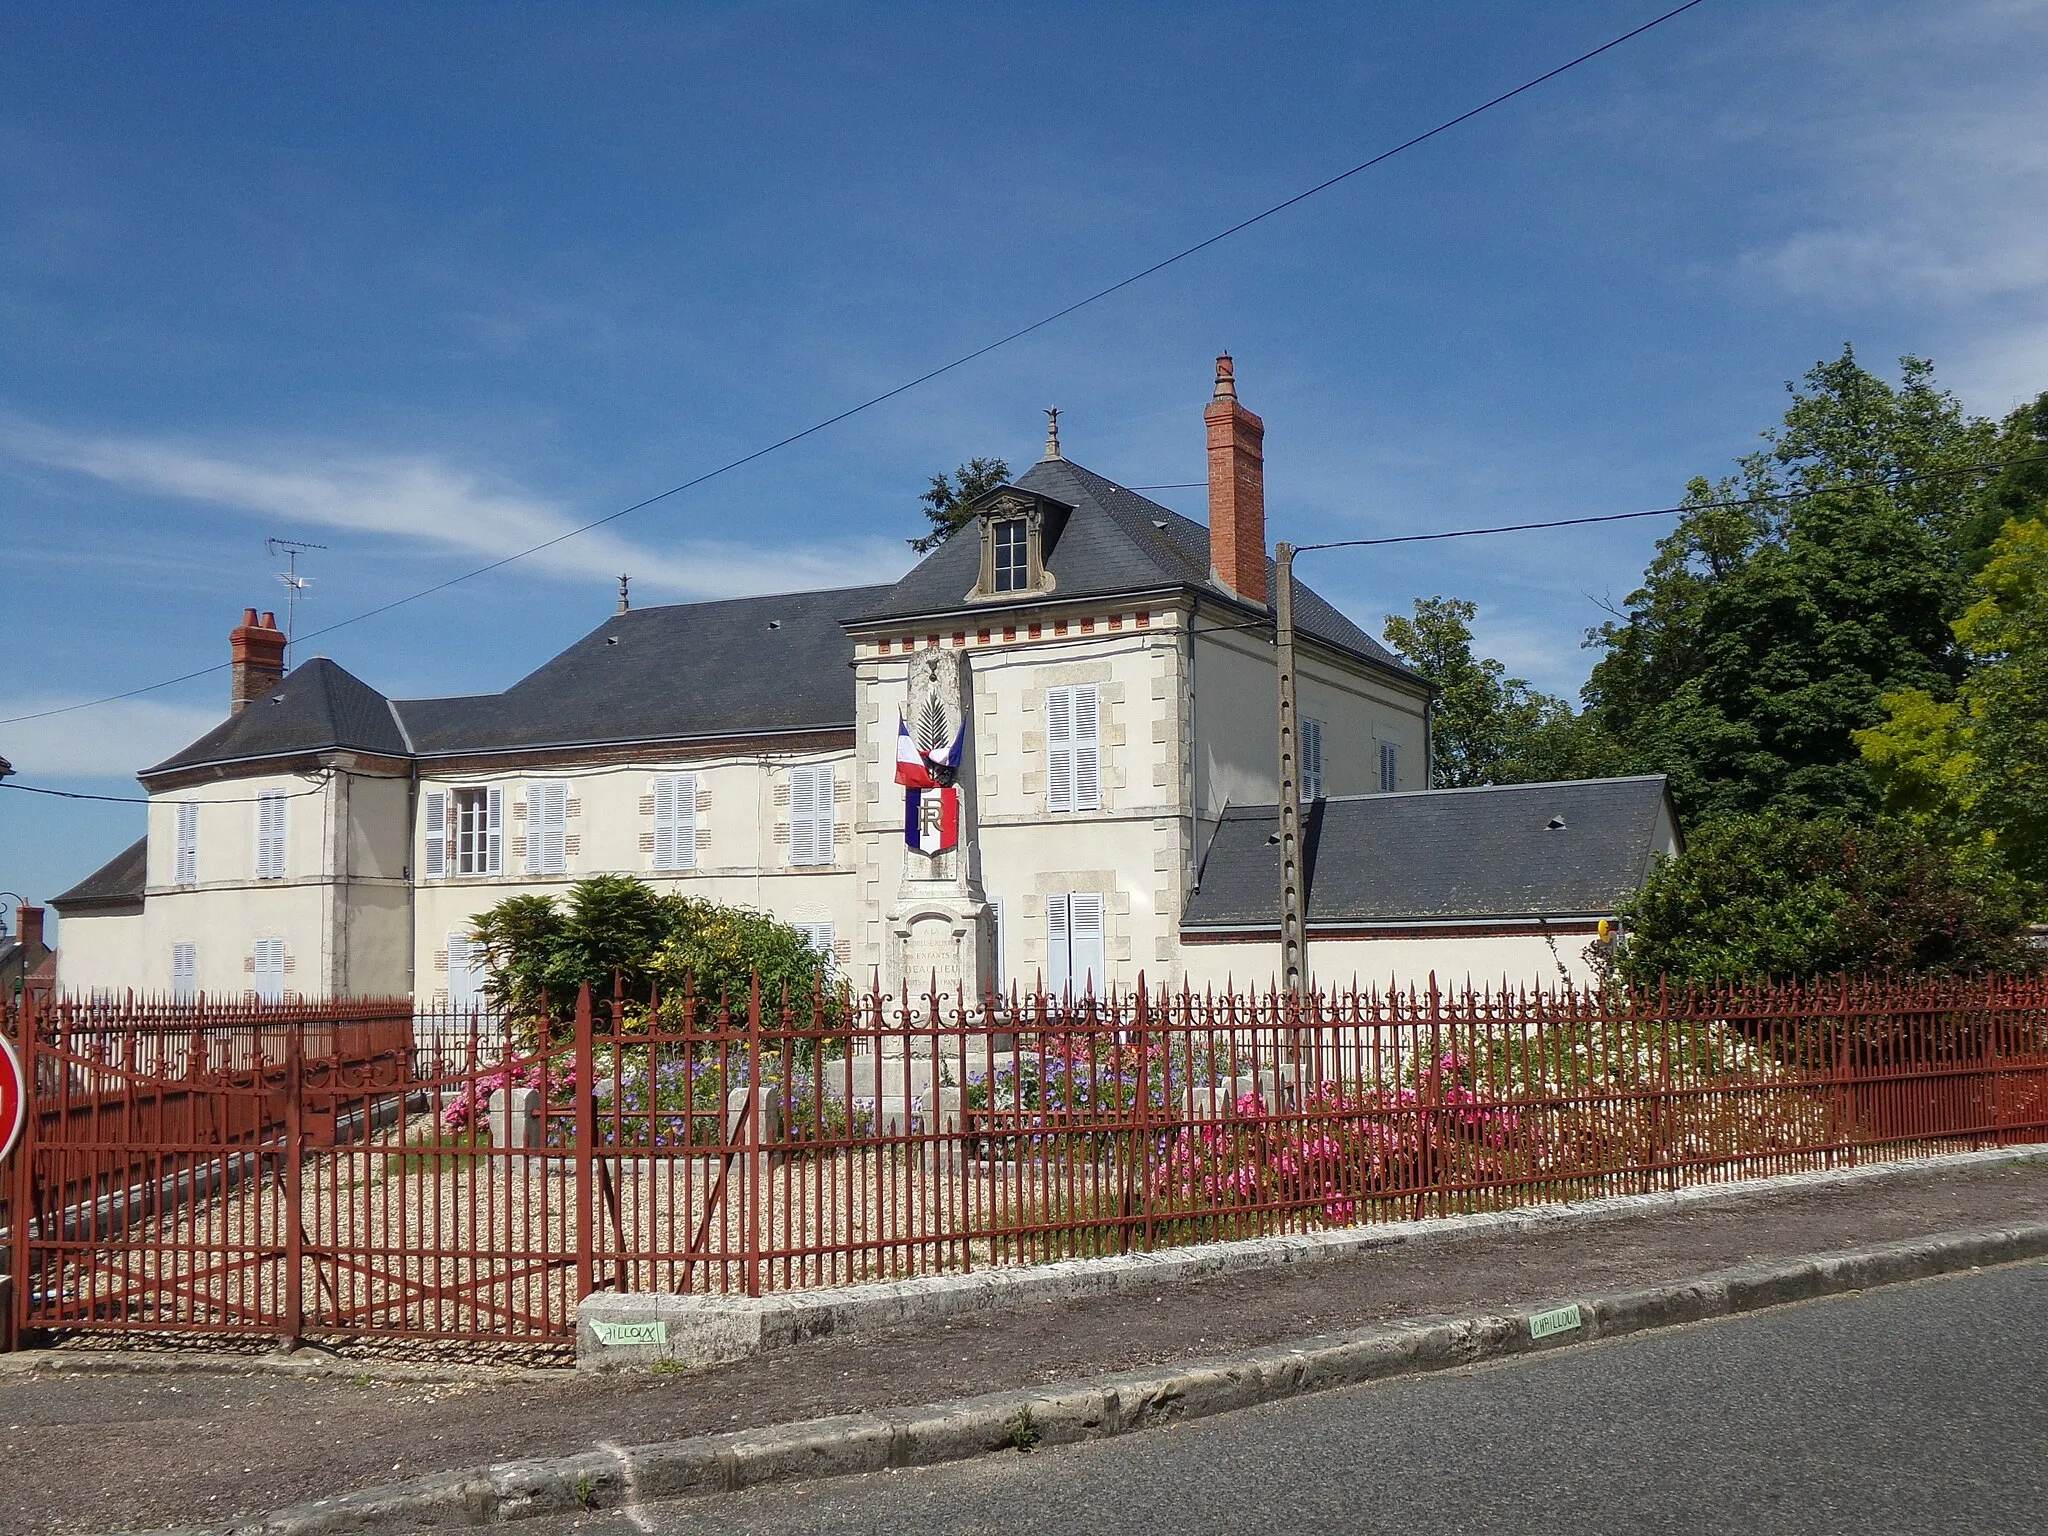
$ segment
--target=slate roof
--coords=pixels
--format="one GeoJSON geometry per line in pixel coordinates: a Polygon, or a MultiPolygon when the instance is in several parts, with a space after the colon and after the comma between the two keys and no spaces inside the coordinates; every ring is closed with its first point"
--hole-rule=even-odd
{"type": "Polygon", "coordinates": [[[62,916],[70,911],[132,904],[139,909],[143,901],[146,878],[147,839],[146,835],[73,887],[52,899],[52,904],[62,916]]]}
{"type": "Polygon", "coordinates": [[[501,694],[397,702],[395,709],[420,755],[852,727],[854,720],[853,644],[841,622],[877,602],[887,587],[859,587],[639,609],[617,615],[501,694]]]}
{"type": "MultiPolygon", "coordinates": [[[[1073,508],[1045,561],[1056,582],[1053,594],[1019,599],[1020,605],[1170,588],[1191,588],[1240,602],[1211,580],[1207,526],[1181,515],[1066,459],[1045,459],[1033,466],[1015,485],[1073,508]]],[[[885,593],[883,599],[857,616],[864,621],[960,612],[979,578],[980,540],[972,526],[956,533],[885,593]]],[[[1329,644],[1406,672],[1396,657],[1298,580],[1295,585],[1297,629],[1329,644]]]]}
{"type": "Polygon", "coordinates": [[[257,700],[171,758],[143,772],[142,779],[188,766],[282,755],[329,748],[349,749],[404,757],[408,748],[384,696],[331,660],[319,656],[298,666],[265,697],[257,700]]]}
{"type": "MultiPolygon", "coordinates": [[[[1654,776],[1328,798],[1304,809],[1309,926],[1604,914],[1640,886],[1651,864],[1660,817],[1668,811],[1667,780],[1654,776]]],[[[1279,864],[1277,806],[1229,807],[1202,862],[1200,889],[1189,899],[1183,930],[1278,927],[1279,864]]]]}

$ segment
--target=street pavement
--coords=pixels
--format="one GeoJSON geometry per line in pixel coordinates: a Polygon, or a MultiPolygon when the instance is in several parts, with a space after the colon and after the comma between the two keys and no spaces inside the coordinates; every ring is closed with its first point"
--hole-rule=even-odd
{"type": "Polygon", "coordinates": [[[2032,1262],[1474,1368],[1310,1396],[1150,1433],[937,1467],[530,1523],[530,1536],[662,1536],[682,1532],[857,1533],[1195,1533],[1480,1532],[1972,1532],[2048,1532],[2048,1265],[2032,1262]]]}

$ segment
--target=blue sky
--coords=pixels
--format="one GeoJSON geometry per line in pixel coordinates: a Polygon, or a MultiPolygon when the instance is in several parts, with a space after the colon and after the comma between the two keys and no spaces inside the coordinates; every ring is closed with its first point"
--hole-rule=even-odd
{"type": "MultiPolygon", "coordinates": [[[[243,605],[282,606],[266,534],[321,543],[301,630],[342,619],[683,481],[973,348],[1650,18],[1659,3],[1122,5],[9,6],[0,20],[0,718],[113,693],[218,662],[243,605]]],[[[1202,479],[1201,409],[1215,352],[1236,354],[1243,398],[1268,421],[1269,532],[1302,542],[1669,504],[1691,474],[1722,471],[1782,410],[1782,383],[1851,340],[1872,364],[1920,352],[1973,409],[1995,414],[2048,385],[2048,12],[2039,0],[1779,5],[1713,0],[1631,45],[1057,325],[800,444],[521,564],[309,644],[395,696],[487,690],[507,684],[603,619],[624,569],[642,603],[888,578],[905,567],[925,477],[977,453],[1029,464],[1056,403],[1069,457],[1132,485],[1202,479]]],[[[1575,694],[1590,659],[1579,639],[1633,585],[1662,523],[1305,557],[1302,573],[1371,629],[1419,594],[1477,599],[1483,646],[1544,687],[1575,694]]],[[[0,732],[23,781],[111,794],[225,713],[225,674],[0,732]]],[[[42,898],[74,882],[140,832],[140,809],[0,795],[0,888],[42,898]]],[[[1199,517],[1200,490],[1156,493],[1199,517]]]]}

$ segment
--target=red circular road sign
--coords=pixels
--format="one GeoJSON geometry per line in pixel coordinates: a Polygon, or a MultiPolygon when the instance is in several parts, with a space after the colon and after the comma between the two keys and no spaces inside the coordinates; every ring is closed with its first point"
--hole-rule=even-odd
{"type": "Polygon", "coordinates": [[[11,1042],[0,1036],[0,1161],[4,1161],[20,1136],[26,1118],[27,1098],[20,1060],[11,1042]]]}

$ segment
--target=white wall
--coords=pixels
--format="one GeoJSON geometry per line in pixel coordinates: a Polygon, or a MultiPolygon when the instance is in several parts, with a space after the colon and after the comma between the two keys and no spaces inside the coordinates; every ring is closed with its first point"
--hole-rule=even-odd
{"type": "MultiPolygon", "coordinates": [[[[839,750],[690,758],[654,754],[629,765],[585,766],[501,772],[424,772],[411,841],[413,868],[425,871],[425,791],[496,785],[503,789],[505,812],[503,871],[500,875],[460,875],[415,882],[416,923],[411,943],[417,997],[430,1007],[447,993],[447,940],[466,933],[473,916],[515,893],[563,896],[575,881],[599,873],[632,874],[657,888],[767,912],[784,922],[833,923],[836,940],[853,940],[857,926],[853,812],[855,791],[852,752],[839,750]],[[789,783],[791,767],[825,763],[835,767],[835,863],[821,867],[789,864],[789,783]],[[693,773],[698,781],[696,869],[670,873],[654,869],[653,779],[667,773],[693,773]],[[563,783],[567,805],[564,872],[551,875],[525,874],[527,786],[542,781],[563,783]]],[[[842,944],[842,961],[856,957],[842,944]]]]}
{"type": "MultiPolygon", "coordinates": [[[[1433,975],[1440,988],[1522,986],[1554,988],[1566,982],[1584,986],[1597,980],[1586,952],[1597,937],[1593,927],[1579,922],[1555,925],[1550,932],[1453,936],[1317,939],[1312,936],[1307,950],[1311,984],[1325,988],[1427,989],[1433,975]]],[[[1184,977],[1194,987],[1256,987],[1260,992],[1277,983],[1281,955],[1276,941],[1182,944],[1184,977]]]]}

